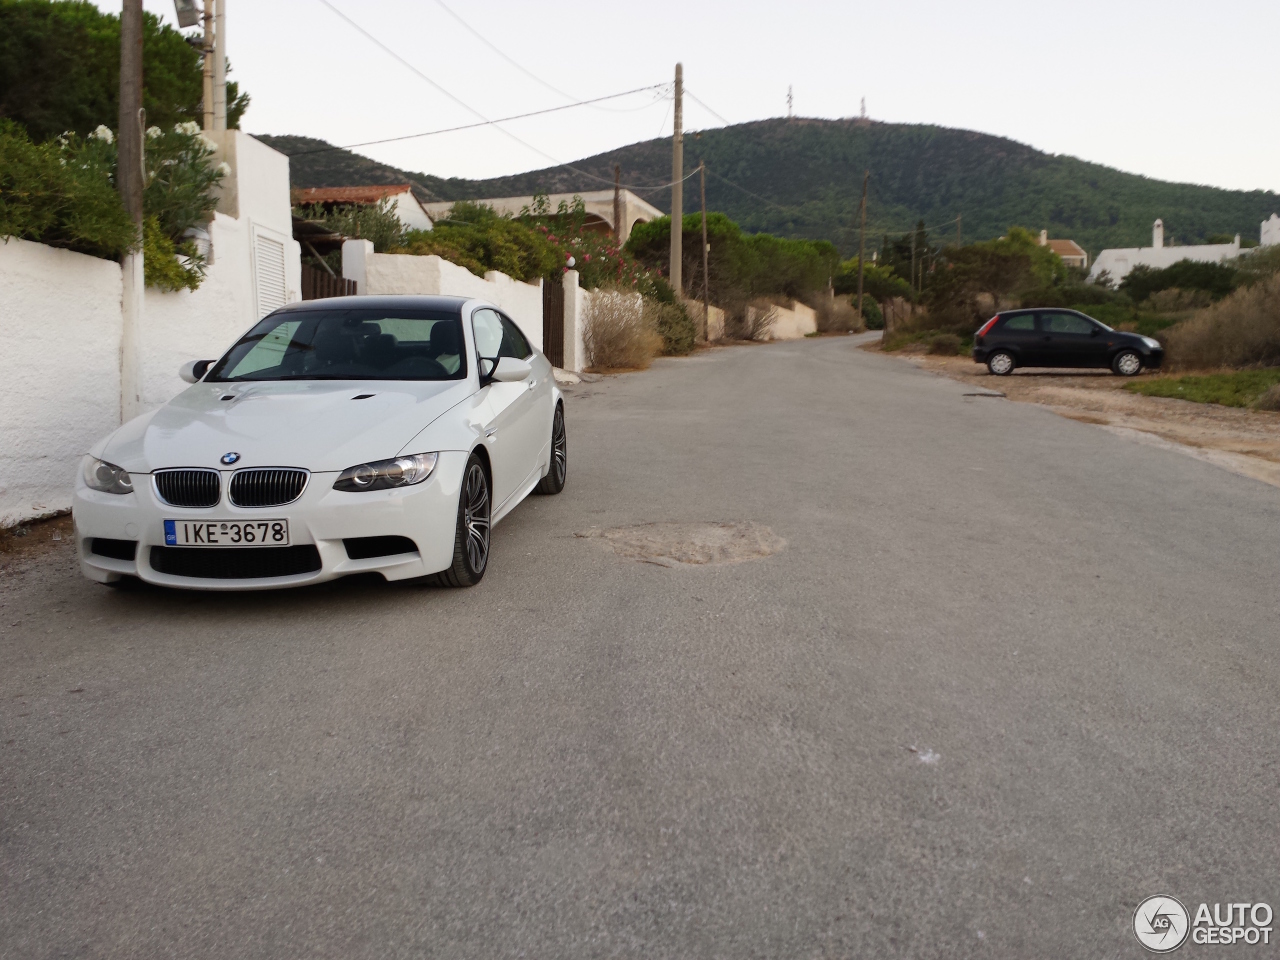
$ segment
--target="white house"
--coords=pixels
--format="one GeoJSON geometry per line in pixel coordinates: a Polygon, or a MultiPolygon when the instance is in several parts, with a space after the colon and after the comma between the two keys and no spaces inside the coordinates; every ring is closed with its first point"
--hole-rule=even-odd
{"type": "Polygon", "coordinates": [[[1280,244],[1280,217],[1274,212],[1267,221],[1262,221],[1260,243],[1263,246],[1267,246],[1280,244]]]}
{"type": "Polygon", "coordinates": [[[385,199],[390,201],[391,208],[406,229],[429,230],[433,229],[433,218],[414,194],[410,184],[378,185],[295,189],[291,192],[294,205],[320,204],[326,207],[332,207],[359,204],[376,204],[385,199]]]}
{"type": "MultiPolygon", "coordinates": [[[[636,224],[653,220],[665,215],[660,210],[628,190],[621,190],[619,198],[620,212],[615,225],[614,190],[607,189],[576,194],[565,193],[548,195],[547,199],[552,212],[557,210],[561,202],[571,207],[579,197],[584,203],[586,216],[585,229],[610,234],[620,225],[620,238],[625,243],[636,224]]],[[[534,196],[482,198],[471,201],[489,207],[502,216],[518,216],[526,208],[532,208],[534,196]]],[[[427,212],[434,219],[448,216],[455,201],[428,202],[424,205],[427,212]]]]}
{"type": "Polygon", "coordinates": [[[1157,269],[1166,268],[1179,261],[1188,260],[1199,262],[1221,262],[1237,258],[1241,252],[1241,237],[1237,234],[1231,244],[1207,244],[1165,247],[1164,242],[1164,227],[1161,219],[1156,219],[1153,225],[1153,246],[1146,248],[1120,248],[1103,250],[1098,255],[1090,272],[1090,279],[1095,280],[1103,271],[1107,272],[1113,282],[1121,281],[1134,267],[1141,265],[1157,269]]]}

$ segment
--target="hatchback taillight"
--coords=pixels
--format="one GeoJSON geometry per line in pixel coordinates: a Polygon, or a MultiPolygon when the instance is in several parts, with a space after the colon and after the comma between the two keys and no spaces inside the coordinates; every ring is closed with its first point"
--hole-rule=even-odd
{"type": "Polygon", "coordinates": [[[981,339],[993,326],[1000,318],[1000,314],[996,314],[979,329],[975,335],[975,339],[981,339]]]}

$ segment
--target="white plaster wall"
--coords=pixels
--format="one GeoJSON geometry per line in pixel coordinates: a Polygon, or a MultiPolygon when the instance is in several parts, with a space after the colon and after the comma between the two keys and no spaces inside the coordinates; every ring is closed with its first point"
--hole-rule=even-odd
{"type": "Polygon", "coordinates": [[[120,423],[121,271],[117,263],[14,238],[0,244],[0,337],[0,381],[4,386],[4,402],[0,404],[0,525],[68,508],[76,469],[90,446],[120,423]]]}
{"type": "Polygon", "coordinates": [[[1262,222],[1260,226],[1260,246],[1267,246],[1280,244],[1280,215],[1273,213],[1268,220],[1262,222]]]}
{"type": "Polygon", "coordinates": [[[1123,248],[1107,249],[1100,252],[1095,260],[1089,275],[1093,280],[1104,270],[1108,272],[1113,282],[1117,282],[1135,267],[1141,265],[1162,269],[1182,260],[1190,260],[1198,262],[1221,262],[1239,257],[1241,250],[1238,240],[1230,244],[1170,246],[1146,248],[1123,248]]]}
{"type": "Polygon", "coordinates": [[[357,293],[361,295],[437,295],[460,296],[486,300],[508,313],[535,347],[542,350],[542,285],[521,282],[497,271],[489,271],[484,278],[477,277],[468,270],[434,255],[374,254],[371,241],[349,240],[343,244],[343,276],[357,281],[357,293]]]}
{"type": "Polygon", "coordinates": [[[764,339],[773,340],[798,339],[817,331],[816,312],[807,305],[793,301],[790,308],[775,306],[776,319],[766,333],[764,339]]]}

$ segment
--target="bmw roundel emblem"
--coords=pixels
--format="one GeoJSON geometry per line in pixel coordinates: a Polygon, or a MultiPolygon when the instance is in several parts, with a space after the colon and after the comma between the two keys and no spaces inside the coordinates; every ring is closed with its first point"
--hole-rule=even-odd
{"type": "Polygon", "coordinates": [[[225,465],[231,465],[236,463],[240,458],[240,454],[236,452],[228,452],[220,458],[221,463],[225,465]]]}

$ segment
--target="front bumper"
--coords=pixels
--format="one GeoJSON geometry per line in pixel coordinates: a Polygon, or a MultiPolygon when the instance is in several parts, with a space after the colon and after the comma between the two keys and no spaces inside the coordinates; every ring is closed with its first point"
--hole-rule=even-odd
{"type": "MultiPolygon", "coordinates": [[[[227,502],[226,493],[232,471],[222,472],[222,503],[211,508],[182,508],[164,504],[156,494],[149,475],[135,474],[133,494],[119,495],[92,491],[79,479],[72,499],[77,550],[85,577],[107,583],[128,575],[161,586],[206,590],[255,590],[308,585],[358,573],[377,572],[390,581],[424,576],[444,570],[452,563],[461,482],[468,454],[460,451],[442,452],[431,476],[420,484],[403,489],[350,493],[332,490],[337,473],[312,473],[300,499],[281,507],[239,508],[227,502]],[[157,570],[152,564],[152,548],[165,548],[164,519],[195,521],[245,521],[265,519],[288,519],[291,545],[315,547],[321,568],[293,575],[234,578],[179,576],[157,570]],[[406,537],[416,545],[416,551],[352,560],[343,541],[347,538],[406,537]],[[94,539],[137,543],[133,560],[94,552],[94,539]]],[[[238,548],[215,548],[224,564],[233,565],[238,548]]]]}

